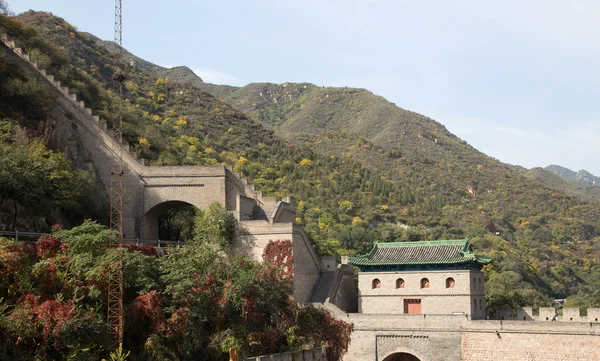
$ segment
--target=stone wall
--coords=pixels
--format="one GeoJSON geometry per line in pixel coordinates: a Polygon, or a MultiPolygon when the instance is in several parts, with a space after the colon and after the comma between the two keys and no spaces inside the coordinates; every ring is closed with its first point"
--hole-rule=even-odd
{"type": "Polygon", "coordinates": [[[309,350],[302,350],[270,355],[261,356],[250,358],[243,359],[246,361],[327,361],[327,349],[323,347],[313,349],[309,350]]]}
{"type": "Polygon", "coordinates": [[[329,302],[333,304],[345,312],[350,313],[356,313],[358,310],[358,291],[354,281],[354,274],[352,266],[345,264],[339,264],[337,267],[333,281],[327,298],[329,302]]]}
{"type": "Polygon", "coordinates": [[[314,287],[319,279],[320,273],[320,261],[301,225],[293,224],[293,241],[294,263],[294,298],[296,302],[303,303],[309,302],[314,287]]]}
{"type": "Polygon", "coordinates": [[[443,314],[462,313],[468,315],[472,318],[485,318],[483,274],[479,271],[459,270],[452,271],[413,271],[391,272],[361,272],[358,277],[359,297],[359,312],[366,313],[376,313],[399,314],[404,313],[404,299],[421,299],[421,314],[443,314]],[[429,282],[429,288],[421,288],[421,282],[425,277],[429,282]],[[454,287],[446,287],[446,281],[450,278],[454,279],[454,287]],[[376,279],[380,281],[380,288],[373,288],[373,282],[376,279]],[[397,288],[398,279],[403,279],[403,287],[397,288]]]}
{"type": "Polygon", "coordinates": [[[295,207],[292,203],[284,202],[279,201],[277,204],[270,217],[273,223],[296,223],[296,216],[295,207]]]}
{"type": "MultiPolygon", "coordinates": [[[[499,310],[492,316],[490,316],[491,319],[504,320],[553,321],[556,311],[554,308],[548,307],[544,307],[540,308],[538,314],[536,315],[531,307],[525,307],[516,310],[516,311],[503,309],[499,310]]],[[[600,322],[600,308],[587,308],[587,315],[582,315],[579,308],[562,308],[554,321],[561,322],[600,322]]]]}
{"type": "Polygon", "coordinates": [[[309,302],[313,287],[318,280],[320,272],[320,261],[316,254],[301,225],[290,223],[271,223],[268,221],[253,220],[240,222],[246,234],[238,239],[233,246],[235,250],[258,260],[262,260],[262,251],[266,246],[270,240],[291,240],[293,245],[294,288],[294,298],[296,302],[301,303],[309,302]]]}
{"type": "Polygon", "coordinates": [[[461,348],[463,361],[559,361],[569,360],[576,361],[600,361],[600,335],[573,335],[526,333],[481,333],[469,332],[462,334],[461,348]]]}
{"type": "Polygon", "coordinates": [[[256,206],[257,208],[256,200],[248,197],[243,196],[238,194],[236,202],[236,206],[237,210],[236,215],[236,219],[239,221],[244,221],[251,220],[253,216],[256,206]]]}
{"type": "Polygon", "coordinates": [[[595,361],[600,360],[600,323],[590,322],[546,322],[524,321],[472,320],[463,315],[425,315],[343,314],[336,312],[335,316],[354,325],[349,349],[344,361],[382,360],[391,355],[403,352],[416,356],[421,361],[499,360],[504,361],[541,360],[560,360],[595,361]]]}

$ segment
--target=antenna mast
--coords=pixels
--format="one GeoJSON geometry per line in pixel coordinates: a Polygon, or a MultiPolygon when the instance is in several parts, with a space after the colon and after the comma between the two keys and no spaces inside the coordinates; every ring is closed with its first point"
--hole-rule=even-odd
{"type": "MultiPolygon", "coordinates": [[[[121,109],[117,113],[117,118],[113,123],[114,138],[118,145],[113,151],[113,156],[111,168],[110,207],[110,225],[111,235],[109,248],[117,248],[119,252],[112,261],[109,271],[108,292],[108,311],[107,315],[108,331],[108,351],[112,351],[123,344],[124,328],[123,296],[124,292],[123,285],[123,160],[123,150],[122,146],[123,136],[123,127],[121,109]]],[[[115,0],[115,28],[114,41],[118,45],[117,66],[113,79],[118,85],[120,98],[122,99],[124,78],[123,71],[122,26],[122,0],[115,0]]]]}

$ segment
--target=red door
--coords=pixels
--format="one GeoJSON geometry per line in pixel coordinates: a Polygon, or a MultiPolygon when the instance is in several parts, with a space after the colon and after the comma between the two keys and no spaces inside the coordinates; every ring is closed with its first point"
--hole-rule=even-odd
{"type": "Polygon", "coordinates": [[[421,300],[419,299],[405,299],[404,302],[404,313],[409,314],[421,314],[421,300]]]}

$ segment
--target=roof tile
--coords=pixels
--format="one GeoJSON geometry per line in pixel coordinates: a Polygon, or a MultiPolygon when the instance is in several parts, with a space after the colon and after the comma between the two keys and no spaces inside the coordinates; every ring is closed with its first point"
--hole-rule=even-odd
{"type": "Polygon", "coordinates": [[[478,255],[470,252],[470,242],[466,239],[461,240],[424,241],[418,242],[402,242],[376,243],[371,251],[366,255],[354,257],[350,257],[349,263],[357,266],[408,265],[457,264],[474,262],[481,264],[486,264],[490,262],[491,258],[478,255]]]}

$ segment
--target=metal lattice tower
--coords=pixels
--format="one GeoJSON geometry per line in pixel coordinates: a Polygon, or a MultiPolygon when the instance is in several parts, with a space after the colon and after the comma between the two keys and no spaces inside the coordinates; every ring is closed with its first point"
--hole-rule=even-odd
{"type": "MultiPolygon", "coordinates": [[[[108,331],[108,351],[113,350],[123,344],[124,328],[123,295],[124,294],[123,277],[123,176],[123,150],[122,146],[123,136],[123,128],[121,110],[117,111],[118,117],[113,124],[114,138],[118,145],[113,151],[113,155],[111,171],[110,202],[110,223],[111,235],[109,247],[119,250],[111,262],[108,285],[108,311],[107,315],[108,331]]],[[[122,30],[122,0],[115,0],[115,42],[118,46],[117,70],[115,71],[114,80],[118,85],[120,97],[122,98],[124,76],[123,71],[122,30]]]]}

